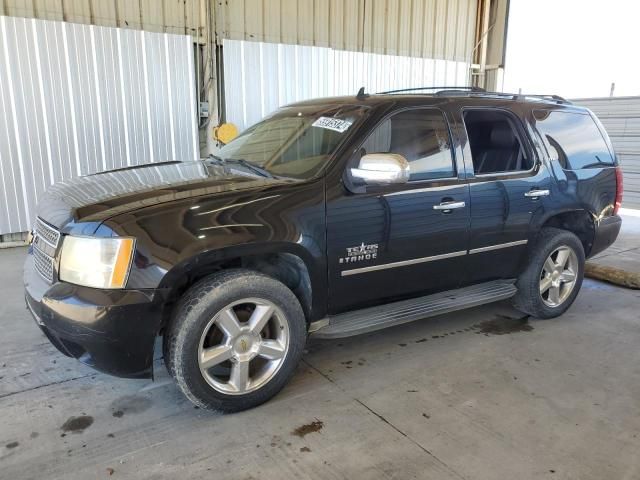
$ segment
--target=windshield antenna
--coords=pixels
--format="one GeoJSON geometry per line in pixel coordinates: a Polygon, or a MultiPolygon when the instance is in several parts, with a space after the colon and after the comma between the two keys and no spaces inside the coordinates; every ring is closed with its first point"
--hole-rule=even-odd
{"type": "Polygon", "coordinates": [[[364,86],[360,88],[356,96],[356,99],[361,100],[362,100],[366,99],[369,95],[365,93],[365,88],[364,86]]]}

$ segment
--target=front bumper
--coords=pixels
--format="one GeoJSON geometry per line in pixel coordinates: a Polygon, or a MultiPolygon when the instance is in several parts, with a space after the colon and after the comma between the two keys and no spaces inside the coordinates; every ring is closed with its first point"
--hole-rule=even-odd
{"type": "Polygon", "coordinates": [[[137,378],[152,378],[154,343],[160,327],[165,296],[165,290],[107,290],[84,287],[61,282],[50,285],[36,272],[33,263],[33,256],[30,251],[25,264],[24,277],[26,303],[35,320],[54,346],[64,354],[75,358],[97,370],[120,377],[137,378]]]}
{"type": "Polygon", "coordinates": [[[615,242],[620,231],[622,222],[621,216],[616,215],[602,218],[598,223],[595,228],[594,242],[588,256],[591,257],[603,251],[615,242]]]}

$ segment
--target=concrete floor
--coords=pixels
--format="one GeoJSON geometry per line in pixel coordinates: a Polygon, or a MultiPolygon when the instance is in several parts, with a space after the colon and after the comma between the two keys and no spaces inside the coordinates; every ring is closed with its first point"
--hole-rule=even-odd
{"type": "Polygon", "coordinates": [[[157,382],[118,379],[99,374],[56,352],[32,321],[24,307],[20,277],[24,249],[0,250],[0,479],[175,478],[258,479],[386,479],[390,478],[477,479],[640,479],[640,292],[587,280],[571,311],[554,321],[522,321],[505,303],[482,307],[347,340],[312,343],[292,383],[269,404],[244,413],[222,416],[195,409],[180,393],[157,360],[157,382]]]}
{"type": "Polygon", "coordinates": [[[590,259],[590,262],[602,266],[611,267],[622,270],[629,273],[640,275],[640,210],[626,210],[622,216],[623,220],[621,231],[615,243],[610,247],[604,251],[590,259]]]}

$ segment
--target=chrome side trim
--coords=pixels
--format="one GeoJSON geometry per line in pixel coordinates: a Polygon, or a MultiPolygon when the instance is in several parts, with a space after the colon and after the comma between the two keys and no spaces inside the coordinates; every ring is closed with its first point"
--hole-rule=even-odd
{"type": "MultiPolygon", "coordinates": [[[[448,184],[446,185],[432,186],[428,186],[421,188],[401,190],[396,192],[387,193],[382,196],[386,197],[391,197],[400,195],[413,194],[428,192],[440,191],[444,191],[459,187],[459,184],[448,184]]],[[[407,183],[407,185],[426,184],[437,182],[458,180],[457,176],[453,177],[448,177],[435,179],[431,179],[415,181],[411,181],[407,183]]]]}
{"type": "Polygon", "coordinates": [[[469,254],[473,254],[496,250],[504,248],[507,248],[515,246],[527,244],[529,240],[521,240],[500,244],[487,246],[473,249],[469,250],[469,254]]]}
{"type": "Polygon", "coordinates": [[[445,259],[466,255],[468,251],[464,250],[465,251],[457,251],[439,255],[418,258],[385,264],[371,266],[342,271],[340,276],[348,276],[363,273],[411,265],[445,259]]]}
{"type": "Polygon", "coordinates": [[[417,258],[409,260],[394,262],[386,264],[376,265],[348,270],[344,270],[341,272],[341,276],[348,276],[363,273],[411,265],[439,260],[461,256],[468,254],[474,254],[521,245],[526,245],[529,241],[525,239],[511,242],[462,251],[457,251],[439,255],[417,258]]]}

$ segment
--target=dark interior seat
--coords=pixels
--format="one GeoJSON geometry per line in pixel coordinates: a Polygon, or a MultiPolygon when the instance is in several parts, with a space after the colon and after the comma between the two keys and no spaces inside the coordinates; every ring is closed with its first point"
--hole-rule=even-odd
{"type": "Polygon", "coordinates": [[[518,141],[514,135],[511,127],[506,123],[494,124],[490,134],[490,143],[488,147],[483,148],[477,157],[474,156],[475,171],[479,174],[495,172],[500,172],[516,170],[520,170],[522,162],[522,152],[518,141]]]}

